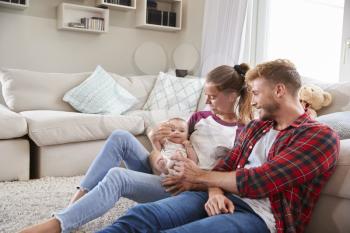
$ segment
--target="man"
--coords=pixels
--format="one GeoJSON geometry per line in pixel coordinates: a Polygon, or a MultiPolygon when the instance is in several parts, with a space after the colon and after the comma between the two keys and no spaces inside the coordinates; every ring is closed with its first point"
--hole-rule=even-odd
{"type": "Polygon", "coordinates": [[[312,211],[323,187],[334,171],[339,152],[339,140],[337,135],[328,127],[313,120],[306,114],[298,99],[298,94],[301,84],[300,77],[293,64],[286,60],[276,60],[258,65],[246,74],[246,78],[251,85],[253,96],[252,104],[259,112],[259,119],[249,123],[241,133],[232,153],[215,167],[214,171],[202,171],[193,162],[180,156],[174,156],[177,161],[174,169],[177,176],[166,178],[163,183],[175,192],[193,187],[201,187],[208,192],[185,192],[179,195],[153,203],[136,206],[112,225],[100,232],[179,232],[183,233],[192,232],[250,232],[295,232],[302,233],[310,219],[312,211]]]}

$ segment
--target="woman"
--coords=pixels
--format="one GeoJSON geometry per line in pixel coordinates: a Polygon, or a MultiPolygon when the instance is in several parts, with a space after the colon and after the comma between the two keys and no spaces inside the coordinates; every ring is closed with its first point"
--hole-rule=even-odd
{"type": "MultiPolygon", "coordinates": [[[[158,175],[160,171],[159,162],[162,157],[158,154],[160,149],[155,146],[157,142],[167,136],[171,130],[166,124],[162,125],[150,135],[154,150],[150,155],[132,134],[124,131],[115,131],[108,139],[105,145],[88,170],[69,206],[62,211],[55,214],[53,218],[41,224],[29,228],[21,232],[68,232],[100,216],[113,207],[120,197],[125,197],[138,202],[149,202],[162,199],[186,190],[201,188],[191,184],[181,184],[170,187],[162,184],[162,178],[158,175]],[[123,160],[128,169],[118,167],[123,160]]],[[[207,76],[205,86],[206,102],[210,107],[210,111],[201,111],[193,114],[189,121],[189,128],[190,140],[197,154],[199,162],[198,166],[203,169],[211,169],[214,165],[215,161],[212,155],[217,146],[232,147],[237,134],[241,129],[251,118],[250,94],[245,81],[245,74],[249,68],[245,63],[233,67],[227,66],[220,66],[211,71],[207,76]]]]}

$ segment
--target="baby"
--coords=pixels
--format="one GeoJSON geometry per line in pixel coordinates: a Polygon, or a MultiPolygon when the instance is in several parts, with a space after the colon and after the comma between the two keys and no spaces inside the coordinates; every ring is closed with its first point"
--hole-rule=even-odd
{"type": "Polygon", "coordinates": [[[198,158],[188,138],[188,126],[186,121],[180,118],[172,118],[166,122],[171,130],[171,133],[164,140],[159,142],[160,144],[161,151],[160,151],[163,158],[160,162],[164,163],[160,166],[163,167],[163,174],[169,174],[171,170],[170,170],[174,165],[175,162],[171,158],[174,154],[179,153],[183,156],[188,158],[192,160],[196,163],[198,163],[198,158]]]}

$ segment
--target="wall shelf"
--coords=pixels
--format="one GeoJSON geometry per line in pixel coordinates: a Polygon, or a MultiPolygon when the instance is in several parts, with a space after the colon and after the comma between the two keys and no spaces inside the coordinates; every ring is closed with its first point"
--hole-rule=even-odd
{"type": "Polygon", "coordinates": [[[130,6],[121,4],[120,1],[121,0],[97,0],[96,2],[97,6],[104,6],[110,8],[108,9],[119,10],[126,11],[131,10],[135,10],[136,8],[136,0],[130,0],[130,6]]]}
{"type": "Polygon", "coordinates": [[[136,10],[136,27],[141,28],[156,30],[165,31],[177,31],[181,30],[182,16],[182,0],[157,0],[152,2],[156,2],[156,8],[150,8],[159,15],[154,18],[148,14],[149,9],[147,6],[147,0],[138,0],[136,10]],[[163,13],[168,13],[166,12],[171,12],[176,14],[175,21],[175,26],[170,26],[166,24],[169,23],[170,15],[163,17],[163,13]],[[161,18],[160,23],[150,23],[150,16],[153,19],[157,18],[161,18]],[[164,20],[168,20],[167,23],[164,23],[164,20]]]}
{"type": "Polygon", "coordinates": [[[57,26],[59,30],[65,30],[87,32],[99,33],[108,32],[109,24],[109,10],[95,7],[65,3],[61,3],[57,9],[57,26]]]}
{"type": "Polygon", "coordinates": [[[23,10],[27,8],[28,6],[29,8],[29,0],[0,0],[0,7],[4,7],[18,9],[23,10]]]}

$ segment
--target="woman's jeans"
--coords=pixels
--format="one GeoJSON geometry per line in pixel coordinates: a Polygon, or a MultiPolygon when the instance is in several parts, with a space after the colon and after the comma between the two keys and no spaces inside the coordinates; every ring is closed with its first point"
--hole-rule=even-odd
{"type": "Polygon", "coordinates": [[[149,153],[135,137],[127,131],[114,131],[88,170],[86,175],[81,183],[80,188],[89,192],[80,199],[62,211],[55,213],[55,217],[60,221],[62,232],[68,232],[102,215],[114,206],[121,196],[141,203],[159,200],[170,196],[160,184],[160,177],[152,174],[152,170],[149,164],[148,159],[149,153]],[[123,160],[128,169],[118,167],[123,160]]]}
{"type": "Polygon", "coordinates": [[[231,194],[225,195],[235,204],[235,209],[233,214],[222,214],[209,217],[205,211],[204,206],[208,199],[208,192],[185,192],[177,196],[164,199],[153,203],[141,204],[132,208],[124,215],[111,225],[98,232],[101,233],[157,233],[161,232],[172,233],[192,233],[196,232],[205,233],[269,233],[267,226],[263,220],[244,202],[238,197],[231,194]]]}

